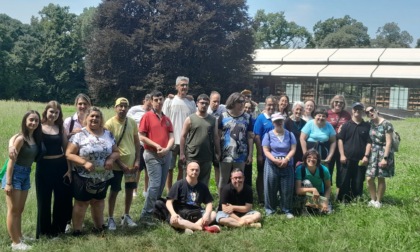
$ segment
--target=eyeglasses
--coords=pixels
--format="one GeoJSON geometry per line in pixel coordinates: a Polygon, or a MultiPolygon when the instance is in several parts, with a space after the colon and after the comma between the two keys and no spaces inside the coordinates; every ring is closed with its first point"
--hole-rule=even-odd
{"type": "Polygon", "coordinates": [[[251,98],[253,96],[249,95],[245,95],[246,98],[251,98]]]}
{"type": "Polygon", "coordinates": [[[242,99],[240,99],[235,102],[240,103],[244,103],[246,101],[242,99]]]}
{"type": "Polygon", "coordinates": [[[344,102],[342,101],[334,101],[334,103],[339,104],[344,104],[344,102]]]}
{"type": "Polygon", "coordinates": [[[371,112],[372,113],[376,110],[373,108],[369,109],[371,110],[366,110],[365,112],[368,116],[371,112]]]}

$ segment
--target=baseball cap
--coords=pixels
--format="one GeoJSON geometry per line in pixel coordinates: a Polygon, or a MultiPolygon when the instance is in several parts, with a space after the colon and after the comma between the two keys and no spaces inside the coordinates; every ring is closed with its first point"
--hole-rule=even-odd
{"type": "Polygon", "coordinates": [[[271,121],[273,122],[279,120],[285,120],[285,118],[282,114],[278,112],[279,113],[275,113],[271,115],[271,121]]]}
{"type": "Polygon", "coordinates": [[[352,108],[361,107],[363,109],[364,109],[364,105],[363,104],[359,102],[356,102],[352,104],[352,108]]]}
{"type": "Polygon", "coordinates": [[[244,95],[252,95],[252,91],[246,89],[242,91],[241,94],[244,95]]]}
{"type": "Polygon", "coordinates": [[[126,103],[128,107],[129,105],[129,103],[127,99],[123,97],[121,97],[117,99],[115,103],[115,104],[114,108],[115,107],[121,104],[122,103],[126,103]]]}

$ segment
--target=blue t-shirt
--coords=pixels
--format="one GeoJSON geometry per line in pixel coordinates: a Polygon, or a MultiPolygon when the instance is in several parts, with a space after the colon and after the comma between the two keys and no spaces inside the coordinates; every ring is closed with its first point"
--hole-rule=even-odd
{"type": "MultiPolygon", "coordinates": [[[[274,134],[273,130],[270,131],[264,135],[262,142],[262,146],[265,146],[270,148],[270,153],[275,157],[285,157],[289,152],[291,148],[291,145],[296,145],[296,140],[294,135],[287,130],[284,130],[284,132],[283,139],[281,139],[274,134]]],[[[291,158],[288,164],[293,166],[293,158],[291,158]]]]}
{"type": "Polygon", "coordinates": [[[317,189],[321,196],[324,196],[325,191],[324,186],[325,182],[326,182],[330,181],[331,177],[328,168],[323,165],[319,166],[317,168],[315,172],[315,174],[313,174],[309,171],[305,165],[300,165],[296,168],[295,175],[295,180],[298,181],[302,181],[306,179],[310,181],[315,188],[317,189]],[[322,180],[319,174],[319,169],[320,167],[323,169],[324,177],[324,182],[322,182],[322,180]],[[304,169],[302,168],[306,169],[305,174],[305,178],[302,178],[302,173],[301,169],[304,169]]]}
{"type": "Polygon", "coordinates": [[[331,136],[335,136],[336,134],[335,130],[329,122],[326,122],[326,124],[323,128],[319,128],[315,123],[315,120],[310,120],[312,121],[307,122],[301,131],[307,135],[308,136],[307,141],[308,142],[327,142],[331,136]]]}
{"type": "Polygon", "coordinates": [[[259,135],[262,142],[262,140],[263,136],[268,132],[274,128],[270,117],[267,118],[266,114],[265,113],[261,113],[257,118],[254,124],[253,131],[255,135],[259,135]]]}

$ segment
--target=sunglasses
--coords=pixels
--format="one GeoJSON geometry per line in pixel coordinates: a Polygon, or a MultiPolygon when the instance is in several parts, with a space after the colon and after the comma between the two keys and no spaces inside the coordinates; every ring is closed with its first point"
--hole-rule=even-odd
{"type": "Polygon", "coordinates": [[[246,101],[242,99],[240,99],[235,102],[240,103],[244,103],[246,101]]]}
{"type": "Polygon", "coordinates": [[[340,101],[334,101],[334,103],[339,104],[344,104],[344,102],[340,101]]]}
{"type": "Polygon", "coordinates": [[[373,108],[369,109],[371,110],[366,110],[365,112],[368,116],[371,112],[372,113],[376,110],[373,108]]]}

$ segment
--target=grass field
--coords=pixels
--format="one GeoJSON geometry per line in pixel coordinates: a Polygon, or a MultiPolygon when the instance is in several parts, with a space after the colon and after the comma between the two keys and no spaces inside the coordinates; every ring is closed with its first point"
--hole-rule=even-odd
{"type": "MultiPolygon", "coordinates": [[[[420,196],[419,192],[420,162],[418,142],[420,138],[420,119],[410,119],[403,121],[394,121],[393,124],[402,137],[400,150],[396,155],[396,177],[387,180],[387,188],[382,209],[367,208],[368,199],[366,189],[364,200],[347,205],[334,204],[335,211],[331,216],[309,217],[299,217],[287,221],[283,215],[275,215],[263,219],[263,229],[233,229],[223,228],[221,234],[196,233],[190,236],[178,233],[166,224],[160,224],[153,228],[140,227],[132,229],[118,227],[117,231],[100,236],[90,233],[84,236],[76,238],[64,235],[59,240],[50,240],[44,237],[33,243],[33,251],[111,251],[115,252],[136,251],[295,251],[420,251],[420,196]]],[[[0,119],[0,144],[1,148],[0,161],[2,166],[6,156],[8,139],[14,134],[18,132],[23,114],[30,108],[43,112],[45,104],[28,102],[0,101],[1,112],[0,119]]],[[[25,234],[35,237],[36,221],[36,202],[34,180],[33,180],[23,217],[23,230],[25,234]]],[[[6,206],[3,191],[0,195],[0,251],[10,251],[10,240],[5,226],[6,216],[6,206]]],[[[138,196],[133,203],[131,215],[137,221],[144,202],[143,196],[138,196]]],[[[123,193],[118,198],[115,217],[123,213],[123,193]]],[[[65,118],[75,112],[73,106],[63,106],[65,118]]],[[[92,224],[89,213],[85,220],[86,230],[90,231],[92,224]]],[[[103,109],[107,119],[113,115],[112,109],[103,109]]],[[[212,193],[216,190],[212,174],[211,189],[212,193]]],[[[254,207],[262,212],[261,207],[254,207]]],[[[218,198],[214,194],[216,203],[218,198]]]]}

